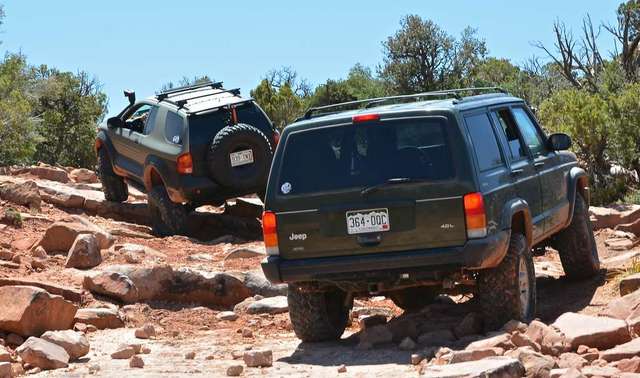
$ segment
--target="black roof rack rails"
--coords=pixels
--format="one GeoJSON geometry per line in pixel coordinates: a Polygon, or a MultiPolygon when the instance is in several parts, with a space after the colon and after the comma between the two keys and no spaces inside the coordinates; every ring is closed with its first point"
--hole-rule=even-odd
{"type": "Polygon", "coordinates": [[[196,99],[213,96],[226,93],[231,93],[236,96],[240,96],[240,88],[233,88],[235,89],[230,89],[221,91],[214,93],[209,93],[188,98],[189,99],[177,100],[179,101],[163,100],[165,101],[172,104],[176,105],[180,109],[186,106],[189,101],[196,99]]]}
{"type": "Polygon", "coordinates": [[[174,88],[159,93],[155,96],[160,102],[170,96],[169,95],[187,91],[203,88],[209,87],[213,89],[221,89],[223,86],[223,82],[214,82],[208,81],[210,82],[198,84],[185,86],[174,88]]]}
{"type": "Polygon", "coordinates": [[[448,96],[453,97],[457,100],[462,100],[463,98],[460,92],[480,92],[489,91],[507,94],[507,91],[499,87],[471,87],[467,88],[464,88],[426,92],[408,95],[391,96],[367,99],[347,102],[317,107],[309,108],[301,119],[310,119],[314,113],[319,111],[350,106],[354,105],[365,104],[364,108],[370,108],[381,103],[397,100],[414,99],[426,97],[443,97],[448,96]]]}

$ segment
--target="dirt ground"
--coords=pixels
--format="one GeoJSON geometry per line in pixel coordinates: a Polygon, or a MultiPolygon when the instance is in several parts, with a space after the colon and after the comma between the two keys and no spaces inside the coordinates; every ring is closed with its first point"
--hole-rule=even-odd
{"type": "MultiPolygon", "coordinates": [[[[218,321],[214,315],[223,309],[155,302],[126,306],[121,309],[126,316],[126,328],[98,331],[88,335],[91,343],[91,353],[79,362],[72,363],[69,368],[40,373],[36,376],[67,377],[81,377],[89,374],[108,377],[195,376],[224,376],[226,368],[233,363],[244,365],[241,360],[233,360],[233,352],[249,349],[272,349],[274,354],[274,366],[269,368],[245,368],[242,376],[290,376],[321,377],[338,376],[338,366],[345,364],[348,371],[339,375],[349,377],[418,376],[418,368],[409,363],[411,352],[399,350],[396,345],[364,351],[356,349],[348,336],[359,329],[356,321],[351,325],[340,342],[313,344],[300,343],[293,333],[287,313],[275,315],[241,315],[237,321],[218,321]],[[130,368],[127,360],[112,360],[110,355],[120,343],[140,343],[150,347],[152,353],[142,356],[145,362],[144,370],[130,368]],[[158,335],[154,340],[139,340],[134,338],[134,328],[145,323],[152,323],[157,327],[158,335]],[[242,337],[242,329],[251,329],[253,337],[242,337]],[[195,360],[185,359],[185,353],[196,352],[195,360]]],[[[564,312],[596,313],[613,298],[618,297],[618,276],[636,255],[640,255],[640,247],[622,252],[609,250],[604,244],[609,232],[604,229],[596,234],[598,249],[603,268],[599,277],[587,281],[573,282],[564,279],[557,253],[550,251],[544,256],[536,258],[538,317],[548,323],[564,312]]],[[[116,244],[133,243],[151,247],[159,253],[141,264],[169,263],[174,266],[186,266],[208,271],[243,271],[259,269],[260,257],[225,262],[224,258],[229,251],[244,247],[254,249],[262,248],[260,242],[230,238],[206,243],[180,236],[161,238],[151,236],[145,227],[130,225],[141,237],[115,235],[116,244]]],[[[28,250],[41,236],[50,224],[68,213],[44,202],[40,213],[25,217],[23,227],[18,229],[9,226],[0,229],[0,245],[27,257],[28,250]]],[[[47,281],[81,289],[84,272],[73,269],[64,269],[64,256],[49,258],[44,270],[36,271],[26,264],[21,264],[19,269],[0,268],[0,278],[14,277],[47,281]]],[[[397,316],[402,316],[402,311],[385,298],[357,299],[357,306],[387,308],[397,316]]],[[[106,252],[103,265],[126,264],[120,254],[106,252]]],[[[123,224],[99,217],[90,217],[93,222],[107,229],[117,226],[123,228],[123,224]]],[[[115,306],[104,299],[89,297],[84,306],[115,306]]],[[[11,204],[28,215],[29,209],[11,204]]],[[[0,211],[8,208],[9,204],[4,202],[0,204],[0,211]]]]}

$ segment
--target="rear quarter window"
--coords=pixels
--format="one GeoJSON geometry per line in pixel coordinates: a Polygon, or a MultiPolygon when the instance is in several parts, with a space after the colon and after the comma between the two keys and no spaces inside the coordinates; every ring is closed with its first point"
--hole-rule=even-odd
{"type": "Polygon", "coordinates": [[[172,112],[168,112],[166,117],[165,132],[165,136],[168,141],[177,144],[182,144],[183,137],[184,131],[184,121],[182,117],[177,114],[172,112]]]}
{"type": "Polygon", "coordinates": [[[491,123],[488,114],[484,113],[470,116],[465,116],[465,121],[473,146],[479,167],[480,171],[486,171],[503,165],[503,161],[495,134],[491,123]]]}

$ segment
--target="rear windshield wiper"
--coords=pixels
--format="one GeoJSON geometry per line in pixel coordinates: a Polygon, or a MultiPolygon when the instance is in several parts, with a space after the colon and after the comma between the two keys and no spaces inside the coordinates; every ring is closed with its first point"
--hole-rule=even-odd
{"type": "Polygon", "coordinates": [[[382,188],[386,186],[393,185],[408,183],[416,183],[425,182],[426,180],[418,178],[399,177],[397,178],[391,178],[382,183],[367,187],[361,190],[361,195],[365,196],[382,188]]]}

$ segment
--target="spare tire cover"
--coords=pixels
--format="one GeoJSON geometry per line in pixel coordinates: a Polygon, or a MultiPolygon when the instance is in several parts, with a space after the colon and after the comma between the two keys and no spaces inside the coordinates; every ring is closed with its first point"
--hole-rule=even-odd
{"type": "Polygon", "coordinates": [[[207,157],[207,162],[210,175],[219,185],[239,190],[258,189],[266,187],[269,172],[273,156],[272,146],[265,134],[255,127],[247,124],[237,124],[237,125],[225,127],[217,133],[212,142],[207,157]]]}

